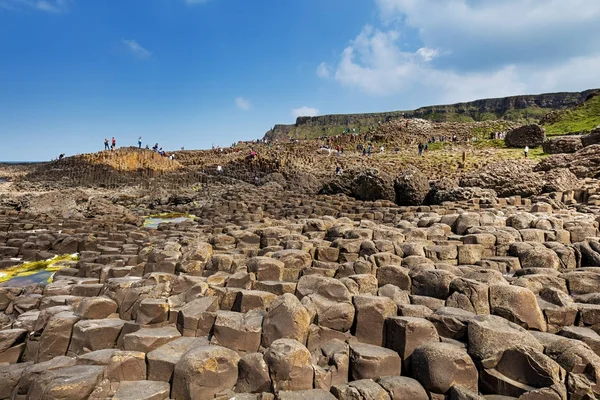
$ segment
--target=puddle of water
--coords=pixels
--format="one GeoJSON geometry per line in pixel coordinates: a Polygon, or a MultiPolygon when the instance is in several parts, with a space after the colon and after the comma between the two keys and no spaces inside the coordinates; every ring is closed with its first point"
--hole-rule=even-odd
{"type": "Polygon", "coordinates": [[[47,260],[29,262],[5,269],[0,270],[0,286],[20,287],[37,284],[47,284],[52,282],[55,272],[59,270],[70,266],[79,259],[78,253],[70,255],[57,256],[47,260]]]}
{"type": "Polygon", "coordinates": [[[159,214],[153,215],[146,217],[143,226],[150,229],[157,229],[159,224],[164,223],[179,223],[187,221],[193,221],[195,217],[191,215],[181,214],[159,214]]]}

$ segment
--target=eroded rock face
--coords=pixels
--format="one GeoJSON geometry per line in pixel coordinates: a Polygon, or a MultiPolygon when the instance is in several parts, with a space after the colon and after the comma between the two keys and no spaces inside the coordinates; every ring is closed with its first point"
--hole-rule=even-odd
{"type": "Polygon", "coordinates": [[[506,134],[505,142],[508,147],[516,147],[521,148],[527,146],[531,147],[531,148],[540,146],[544,143],[546,136],[544,128],[536,124],[526,125],[512,130],[506,134]]]}
{"type": "Polygon", "coordinates": [[[494,190],[500,197],[520,196],[527,197],[534,196],[541,193],[544,183],[542,176],[534,172],[531,164],[524,161],[506,161],[488,165],[480,171],[469,173],[461,177],[459,184],[463,187],[476,187],[494,190]]]}
{"type": "Polygon", "coordinates": [[[550,154],[555,154],[574,153],[579,150],[583,148],[582,137],[578,136],[565,136],[547,140],[543,144],[543,149],[545,153],[550,154]]]}

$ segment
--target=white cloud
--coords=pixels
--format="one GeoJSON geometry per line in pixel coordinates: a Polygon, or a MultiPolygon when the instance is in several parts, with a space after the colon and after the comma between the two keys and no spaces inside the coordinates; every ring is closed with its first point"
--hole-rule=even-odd
{"type": "Polygon", "coordinates": [[[243,98],[244,97],[237,97],[235,100],[236,105],[239,109],[244,110],[248,110],[251,108],[251,104],[248,100],[243,98]]]}
{"type": "Polygon", "coordinates": [[[133,40],[123,39],[123,43],[130,52],[137,57],[140,58],[144,59],[145,58],[149,58],[152,54],[152,53],[143,47],[135,40],[133,40]]]}
{"type": "Polygon", "coordinates": [[[340,58],[331,68],[333,77],[341,84],[374,96],[403,94],[409,97],[419,96],[427,101],[459,101],[524,93],[565,90],[579,90],[598,86],[597,72],[600,65],[600,48],[596,45],[600,39],[600,3],[596,0],[575,0],[567,2],[560,0],[504,0],[500,2],[477,0],[376,0],[383,25],[379,29],[366,25],[359,35],[344,49],[340,58]],[[416,51],[414,44],[421,45],[416,51]]]}
{"type": "Polygon", "coordinates": [[[330,77],[331,72],[330,71],[330,67],[327,63],[323,62],[317,67],[316,73],[318,77],[323,78],[325,79],[330,77]]]}
{"type": "Polygon", "coordinates": [[[52,13],[59,13],[67,11],[68,7],[72,0],[0,0],[0,8],[12,10],[27,9],[25,8],[52,13]]]}
{"type": "Polygon", "coordinates": [[[296,118],[303,116],[306,117],[310,117],[318,115],[319,111],[318,109],[304,106],[304,107],[297,108],[292,110],[292,115],[296,118]]]}

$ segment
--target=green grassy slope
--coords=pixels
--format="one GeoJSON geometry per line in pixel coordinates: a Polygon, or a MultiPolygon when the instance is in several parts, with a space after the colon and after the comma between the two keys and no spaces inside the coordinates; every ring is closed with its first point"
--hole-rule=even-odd
{"type": "Polygon", "coordinates": [[[554,118],[552,122],[544,126],[548,135],[560,135],[568,133],[590,131],[600,124],[600,94],[599,94],[570,110],[566,110],[561,112],[554,118]]]}

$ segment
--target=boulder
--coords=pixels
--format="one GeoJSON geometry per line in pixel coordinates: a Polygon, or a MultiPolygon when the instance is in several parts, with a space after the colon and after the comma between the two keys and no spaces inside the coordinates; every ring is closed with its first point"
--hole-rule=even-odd
{"type": "Polygon", "coordinates": [[[356,310],[355,323],[355,336],[361,342],[379,346],[383,346],[385,342],[385,332],[384,326],[386,318],[397,315],[397,307],[394,301],[386,297],[382,297],[369,295],[358,295],[353,297],[353,302],[356,310]]]}
{"type": "Polygon", "coordinates": [[[416,380],[408,377],[400,376],[391,376],[389,377],[384,377],[377,380],[377,383],[385,389],[389,394],[391,399],[429,400],[427,393],[420,383],[416,380]]]}
{"type": "Polygon", "coordinates": [[[310,352],[298,341],[291,339],[278,339],[271,344],[265,353],[264,358],[269,368],[270,374],[275,392],[284,391],[308,390],[313,388],[313,371],[310,352]]]}
{"type": "Polygon", "coordinates": [[[563,136],[554,139],[546,140],[543,144],[543,149],[546,154],[553,154],[574,153],[582,148],[583,148],[582,137],[580,136],[563,136]]]}
{"type": "Polygon", "coordinates": [[[539,351],[543,351],[544,347],[538,342],[534,336],[522,327],[503,318],[497,316],[488,315],[484,316],[478,316],[471,319],[468,326],[468,349],[469,353],[475,360],[479,361],[495,357],[500,353],[517,343],[534,348],[539,351]]]}
{"type": "Polygon", "coordinates": [[[563,383],[567,374],[561,366],[540,351],[533,348],[517,344],[506,350],[495,359],[486,361],[481,376],[482,391],[511,396],[519,396],[527,392],[563,383]]]}
{"type": "Polygon", "coordinates": [[[578,178],[567,168],[558,168],[547,172],[544,175],[544,181],[543,192],[549,193],[552,192],[561,192],[579,189],[582,185],[578,178]]]}
{"type": "Polygon", "coordinates": [[[403,361],[405,367],[409,367],[410,363],[410,358],[413,353],[415,348],[427,343],[440,341],[439,335],[435,326],[429,321],[423,318],[409,317],[402,317],[391,317],[386,320],[386,340],[385,347],[395,351],[399,354],[403,361]]]}
{"type": "Polygon", "coordinates": [[[238,365],[239,369],[239,374],[236,389],[237,393],[258,393],[270,391],[272,382],[269,373],[269,369],[262,354],[258,353],[246,354],[241,358],[238,365]]]}
{"type": "Polygon", "coordinates": [[[375,379],[386,376],[395,376],[400,375],[401,369],[401,359],[397,352],[389,349],[373,345],[358,343],[352,343],[350,346],[350,375],[352,380],[369,379],[375,379]]]}
{"type": "Polygon", "coordinates": [[[385,200],[394,201],[395,197],[394,188],[394,184],[391,177],[388,175],[375,169],[369,169],[359,172],[356,176],[351,185],[352,189],[352,194],[356,199],[366,201],[385,200]]]}
{"type": "Polygon", "coordinates": [[[507,147],[512,147],[521,148],[528,146],[532,148],[540,146],[544,143],[546,136],[544,128],[536,124],[532,124],[530,125],[525,125],[508,132],[505,137],[505,143],[507,147]]]}
{"type": "Polygon", "coordinates": [[[192,349],[182,356],[175,366],[171,396],[174,400],[183,399],[209,399],[233,389],[238,379],[238,365],[240,358],[236,352],[219,346],[201,346],[192,349]]]}
{"type": "Polygon", "coordinates": [[[275,340],[282,339],[293,339],[298,341],[303,344],[306,344],[308,333],[308,329],[311,322],[311,317],[308,311],[293,294],[286,293],[275,300],[270,304],[263,321],[262,330],[262,346],[269,347],[275,340]]]}
{"type": "Polygon", "coordinates": [[[432,393],[439,394],[445,394],[455,385],[462,386],[475,392],[478,392],[478,374],[477,369],[473,361],[465,351],[454,345],[446,343],[427,343],[416,348],[413,353],[412,358],[412,366],[413,374],[418,381],[422,384],[425,389],[432,393]]]}
{"type": "Polygon", "coordinates": [[[395,200],[398,205],[404,206],[419,205],[423,204],[430,190],[429,182],[426,176],[421,172],[412,168],[404,171],[395,178],[394,182],[395,200]]]}
{"type": "Polygon", "coordinates": [[[245,313],[241,313],[229,311],[219,311],[215,321],[211,344],[223,346],[236,351],[241,355],[257,352],[261,343],[261,334],[262,330],[263,316],[261,312],[255,310],[245,313]]]}
{"type": "Polygon", "coordinates": [[[313,361],[313,365],[315,372],[315,387],[328,390],[333,386],[348,382],[350,357],[348,344],[338,339],[333,339],[324,343],[316,350],[312,352],[313,361]]]}
{"type": "Polygon", "coordinates": [[[546,323],[543,314],[538,305],[535,294],[531,290],[522,287],[505,285],[490,285],[490,310],[492,314],[498,315],[527,329],[542,331],[546,331],[546,323]]]}
{"type": "Polygon", "coordinates": [[[204,338],[181,337],[165,344],[157,349],[152,351],[147,354],[148,374],[148,380],[157,381],[171,382],[176,364],[185,353],[191,349],[202,346],[208,346],[208,340],[204,338]]]}

